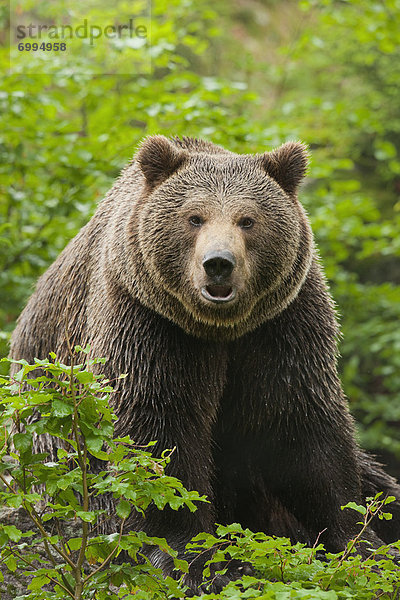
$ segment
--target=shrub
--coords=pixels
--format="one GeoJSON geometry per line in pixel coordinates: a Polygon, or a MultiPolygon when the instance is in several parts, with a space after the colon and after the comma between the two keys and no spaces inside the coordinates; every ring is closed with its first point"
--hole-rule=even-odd
{"type": "Polygon", "coordinates": [[[113,391],[110,382],[88,370],[103,360],[87,358],[88,350],[77,347],[71,358],[71,365],[61,364],[53,354],[50,360],[36,360],[34,366],[20,360],[21,369],[10,382],[7,377],[1,378],[0,401],[3,405],[0,475],[4,488],[0,495],[3,505],[16,509],[22,507],[30,517],[33,530],[23,531],[14,525],[1,525],[0,532],[1,558],[11,572],[20,570],[26,578],[28,593],[18,598],[38,599],[137,598],[137,589],[142,599],[181,598],[184,594],[177,581],[168,578],[164,580],[160,570],[153,567],[142,552],[143,544],[156,545],[173,557],[177,568],[184,572],[189,568],[168,545],[164,539],[151,538],[143,532],[124,531],[124,524],[133,509],[143,513],[152,502],[161,510],[167,505],[176,510],[183,506],[194,512],[196,501],[205,500],[196,492],[188,492],[179,480],[165,475],[165,467],[171,459],[172,450],[166,450],[161,458],[152,457],[149,447],[140,448],[128,437],[114,439],[114,415],[108,404],[113,391]],[[33,443],[34,436],[50,436],[57,439],[57,456],[37,452],[33,443]],[[102,508],[100,499],[104,493],[113,495],[115,507],[114,515],[102,508]],[[111,518],[115,531],[109,535],[97,533],[111,518]],[[12,451],[7,450],[10,425],[12,432],[12,451]],[[73,364],[78,352],[86,359],[79,364],[73,364]],[[122,552],[133,560],[121,560],[122,552]]]}
{"type": "MultiPolygon", "coordinates": [[[[160,511],[168,505],[176,511],[184,507],[194,512],[197,502],[207,500],[194,491],[187,491],[178,479],[166,475],[165,468],[174,456],[173,449],[165,451],[160,459],[151,455],[151,444],[140,448],[128,437],[114,438],[114,418],[109,402],[113,392],[112,383],[95,372],[105,360],[89,358],[89,348],[76,347],[71,353],[71,365],[63,365],[52,353],[49,360],[37,360],[30,366],[25,360],[17,361],[22,369],[12,378],[0,377],[1,432],[0,501],[14,517],[0,525],[0,558],[5,567],[5,584],[9,583],[9,574],[18,574],[22,583],[7,598],[32,600],[97,599],[151,600],[186,597],[182,580],[189,567],[163,539],[148,536],[143,532],[125,530],[124,526],[132,510],[144,513],[153,502],[160,511]],[[177,579],[163,578],[161,571],[152,565],[143,552],[143,544],[157,546],[174,559],[177,579]],[[46,445],[47,437],[57,438],[57,453],[36,451],[35,435],[46,445]],[[112,494],[115,508],[110,515],[109,502],[101,504],[105,494],[112,494]],[[27,516],[31,529],[20,522],[22,513],[27,516]],[[108,534],[102,533],[105,523],[111,520],[107,527],[108,534]]],[[[314,549],[301,544],[291,545],[288,539],[274,537],[244,529],[238,524],[217,527],[215,535],[201,532],[187,547],[192,552],[214,554],[205,564],[204,579],[211,584],[216,572],[224,572],[233,559],[252,566],[252,574],[230,583],[219,593],[206,593],[203,599],[244,598],[276,599],[297,598],[320,598],[395,599],[400,588],[400,571],[392,548],[386,547],[372,550],[369,558],[363,562],[356,550],[362,542],[362,535],[372,518],[391,518],[382,509],[393,500],[379,494],[364,507],[351,503],[342,509],[356,509],[361,515],[360,532],[339,555],[325,554],[317,539],[314,549]]]]}

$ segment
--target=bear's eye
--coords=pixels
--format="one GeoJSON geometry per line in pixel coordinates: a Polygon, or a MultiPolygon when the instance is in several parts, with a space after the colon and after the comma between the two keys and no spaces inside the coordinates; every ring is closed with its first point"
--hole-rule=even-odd
{"type": "Polygon", "coordinates": [[[203,223],[204,222],[202,218],[201,217],[197,215],[192,215],[194,216],[189,217],[189,222],[192,226],[196,227],[200,227],[203,223]]]}
{"type": "Polygon", "coordinates": [[[254,224],[254,220],[252,218],[248,217],[245,217],[241,219],[238,224],[242,229],[248,229],[252,228],[254,224]]]}

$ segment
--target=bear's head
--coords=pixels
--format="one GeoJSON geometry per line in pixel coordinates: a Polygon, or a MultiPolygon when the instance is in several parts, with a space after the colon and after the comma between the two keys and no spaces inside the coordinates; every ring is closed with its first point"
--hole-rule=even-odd
{"type": "Polygon", "coordinates": [[[177,324],[190,334],[216,340],[233,339],[253,329],[284,310],[297,294],[309,270],[313,253],[312,233],[306,216],[296,197],[297,187],[306,173],[308,158],[305,146],[291,141],[274,151],[256,155],[238,155],[212,145],[200,145],[195,151],[163,136],[146,138],[135,158],[144,177],[143,192],[130,225],[136,231],[136,250],[139,254],[138,261],[136,294],[143,303],[177,324]]]}

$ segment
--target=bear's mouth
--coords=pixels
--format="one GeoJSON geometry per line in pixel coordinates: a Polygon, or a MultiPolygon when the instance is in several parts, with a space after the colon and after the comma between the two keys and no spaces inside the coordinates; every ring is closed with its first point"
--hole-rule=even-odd
{"type": "Polygon", "coordinates": [[[222,285],[218,285],[214,284],[212,285],[208,285],[202,288],[201,291],[202,296],[207,300],[216,303],[224,303],[232,301],[236,295],[236,290],[232,286],[222,285]]]}

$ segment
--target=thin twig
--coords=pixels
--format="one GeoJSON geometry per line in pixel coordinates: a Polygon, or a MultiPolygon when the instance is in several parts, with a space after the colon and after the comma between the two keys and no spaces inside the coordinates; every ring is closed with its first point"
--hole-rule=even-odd
{"type": "MultiPolygon", "coordinates": [[[[312,547],[312,550],[315,550],[319,542],[319,540],[321,536],[327,529],[328,528],[324,528],[323,530],[319,532],[315,541],[312,547]]],[[[311,563],[314,557],[314,555],[312,552],[308,560],[308,564],[312,564],[311,563]]]]}
{"type": "MultiPolygon", "coordinates": [[[[73,591],[69,589],[69,585],[67,581],[64,578],[62,574],[61,575],[66,586],[65,586],[55,579],[48,574],[46,572],[46,577],[55,584],[59,586],[63,589],[75,600],[75,597],[73,591]]],[[[32,563],[27,560],[24,556],[16,551],[10,546],[9,551],[20,560],[30,567],[35,571],[37,570],[32,563]]]]}
{"type": "Polygon", "coordinates": [[[66,553],[55,544],[50,541],[47,533],[42,524],[40,517],[34,507],[30,505],[24,501],[24,507],[42,535],[43,541],[45,545],[46,551],[49,557],[52,557],[50,550],[49,545],[65,560],[73,570],[76,566],[66,553]]]}
{"type": "Polygon", "coordinates": [[[115,547],[108,556],[98,568],[87,576],[83,581],[83,585],[85,585],[89,579],[90,579],[99,572],[106,566],[107,566],[117,551],[119,547],[121,540],[123,532],[123,527],[126,519],[122,519],[119,535],[116,546],[115,547]]]}
{"type": "MultiPolygon", "coordinates": [[[[74,563],[70,560],[68,556],[54,544],[48,541],[48,535],[43,526],[39,515],[33,506],[28,503],[24,498],[22,501],[23,507],[33,522],[37,527],[42,535],[43,541],[45,545],[46,552],[51,560],[54,560],[49,549],[48,545],[49,543],[58,554],[73,568],[75,567],[74,563]]],[[[12,493],[16,493],[14,489],[4,476],[0,472],[0,478],[12,493]]]]}

